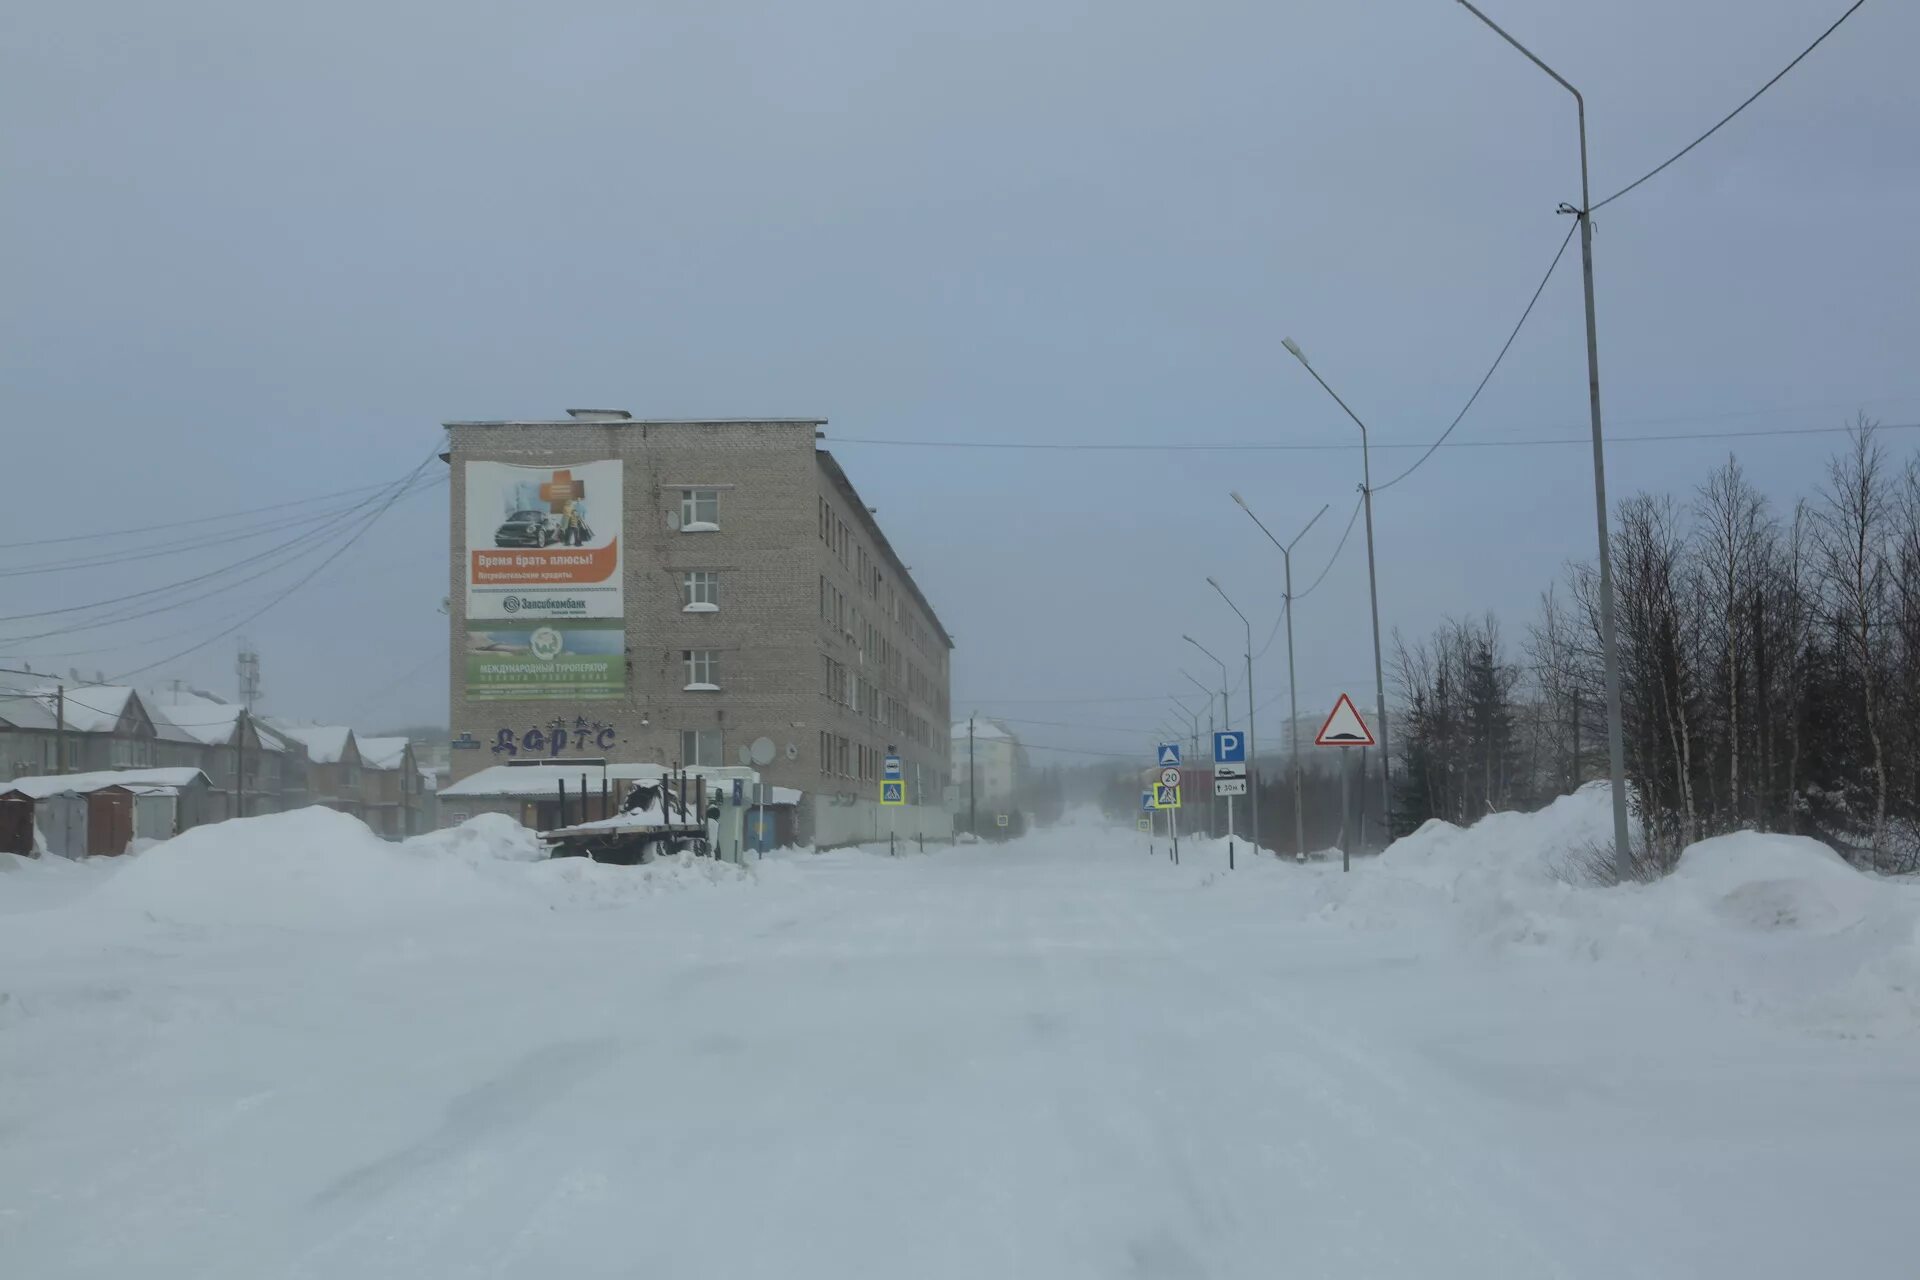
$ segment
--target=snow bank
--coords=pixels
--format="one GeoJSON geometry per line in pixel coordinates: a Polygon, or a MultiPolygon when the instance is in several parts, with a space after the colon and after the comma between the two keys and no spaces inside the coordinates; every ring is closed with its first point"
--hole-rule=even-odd
{"type": "Polygon", "coordinates": [[[1359,929],[1415,930],[1433,926],[1510,960],[1529,953],[1628,968],[1650,984],[1691,986],[1753,1010],[1765,1010],[1805,1024],[1849,1034],[1920,1030],[1920,886],[1860,873],[1823,843],[1802,837],[1746,832],[1707,839],[1685,849],[1673,873],[1652,884],[1596,888],[1569,874],[1570,863],[1612,839],[1609,796],[1597,783],[1531,814],[1495,814],[1466,829],[1432,820],[1350,875],[1319,868],[1310,890],[1319,918],[1359,929]]]}
{"type": "Polygon", "coordinates": [[[137,910],[158,921],[195,925],[246,925],[301,929],[343,929],[370,922],[479,911],[615,906],[679,889],[753,882],[752,872],[730,864],[687,856],[638,867],[609,866],[572,858],[548,861],[534,834],[503,815],[480,815],[460,825],[395,843],[379,838],[358,818],[317,807],[197,827],[122,864],[89,903],[105,910],[137,910]]]}
{"type": "Polygon", "coordinates": [[[234,820],[194,828],[131,859],[104,884],[92,900],[102,908],[136,910],[160,920],[197,925],[250,924],[296,928],[335,927],[374,918],[497,905],[510,899],[456,859],[412,856],[379,837],[357,818],[319,806],[289,812],[234,820]]]}
{"type": "Polygon", "coordinates": [[[0,915],[42,910],[63,904],[91,891],[103,878],[104,872],[97,864],[53,856],[30,858],[0,853],[0,915]]]}
{"type": "Polygon", "coordinates": [[[545,861],[547,853],[534,832],[504,814],[490,813],[477,815],[455,827],[442,829],[409,838],[399,846],[406,853],[429,857],[449,857],[478,867],[500,862],[525,863],[545,861]]]}
{"type": "Polygon", "coordinates": [[[716,859],[680,854],[639,866],[621,866],[598,863],[586,858],[561,858],[542,862],[529,870],[532,882],[554,905],[606,909],[672,892],[711,887],[751,885],[756,879],[753,869],[716,859]]]}

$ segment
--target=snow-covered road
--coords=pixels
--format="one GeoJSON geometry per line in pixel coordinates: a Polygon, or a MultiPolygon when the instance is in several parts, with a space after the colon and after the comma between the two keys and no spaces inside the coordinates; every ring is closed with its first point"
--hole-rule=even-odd
{"type": "Polygon", "coordinates": [[[857,851],[771,860],[735,880],[710,867],[642,870],[416,857],[404,875],[374,878],[379,849],[266,897],[287,859],[186,870],[153,854],[111,871],[27,865],[0,885],[0,1094],[0,1274],[24,1277],[967,1277],[1897,1277],[1920,1273],[1908,1210],[1920,1163],[1920,1055],[1905,1023],[1857,1035],[1756,1009],[1748,996],[1550,943],[1487,945],[1410,881],[1364,900],[1339,870],[1263,863],[1228,874],[1219,849],[1193,848],[1177,869],[1127,832],[1080,825],[994,845],[895,859],[857,851]]]}

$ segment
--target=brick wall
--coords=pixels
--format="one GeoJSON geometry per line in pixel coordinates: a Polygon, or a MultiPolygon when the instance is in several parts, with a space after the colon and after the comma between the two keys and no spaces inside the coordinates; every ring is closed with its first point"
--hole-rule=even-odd
{"type": "MultiPolygon", "coordinates": [[[[934,618],[906,585],[908,576],[832,461],[817,454],[813,420],[668,423],[575,421],[516,424],[451,424],[450,631],[450,713],[452,734],[472,733],[483,749],[452,754],[454,780],[519,755],[496,749],[503,728],[520,740],[527,728],[582,722],[610,727],[614,745],[606,749],[572,734],[559,758],[604,754],[617,762],[682,762],[682,730],[719,732],[723,764],[738,764],[738,751],[765,737],[776,753],[760,774],[775,785],[870,799],[878,796],[878,755],[892,742],[935,790],[945,776],[946,641],[934,618]],[[465,463],[478,460],[554,466],[606,458],[623,460],[627,678],[626,695],[616,700],[467,701],[465,690],[465,463]],[[861,668],[865,636],[850,638],[821,620],[820,579],[829,575],[879,625],[881,610],[856,581],[861,554],[883,567],[883,579],[904,602],[899,624],[886,611],[888,646],[911,652],[926,681],[914,713],[929,724],[925,744],[827,697],[823,658],[831,657],[882,686],[878,667],[861,668]],[[873,752],[872,780],[822,772],[821,732],[873,752]],[[717,532],[681,532],[669,520],[680,512],[683,486],[717,490],[717,532]],[[718,574],[718,611],[683,610],[682,576],[690,570],[718,574]],[[717,692],[688,692],[683,653],[689,649],[714,652],[717,692]],[[822,497],[832,502],[849,529],[846,566],[819,536],[822,497]],[[927,651],[908,645],[908,615],[916,619],[927,651]]],[[[905,666],[885,680],[883,697],[908,701],[905,666]]]]}

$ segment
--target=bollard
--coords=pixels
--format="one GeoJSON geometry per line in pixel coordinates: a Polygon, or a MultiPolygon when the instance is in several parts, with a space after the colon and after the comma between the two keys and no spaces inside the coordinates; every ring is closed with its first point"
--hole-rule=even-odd
{"type": "Polygon", "coordinates": [[[1235,863],[1234,844],[1230,839],[1229,844],[1229,866],[1230,870],[1234,869],[1235,863]]]}

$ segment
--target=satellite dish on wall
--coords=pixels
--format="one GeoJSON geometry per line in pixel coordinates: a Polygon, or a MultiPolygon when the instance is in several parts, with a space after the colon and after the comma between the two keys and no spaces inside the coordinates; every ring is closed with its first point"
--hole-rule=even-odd
{"type": "Polygon", "coordinates": [[[771,739],[764,736],[755,740],[751,746],[751,761],[754,765],[761,766],[769,764],[774,760],[776,753],[776,746],[771,739]]]}
{"type": "Polygon", "coordinates": [[[737,758],[741,766],[751,766],[753,762],[752,752],[749,747],[743,745],[737,749],[737,758]]]}

